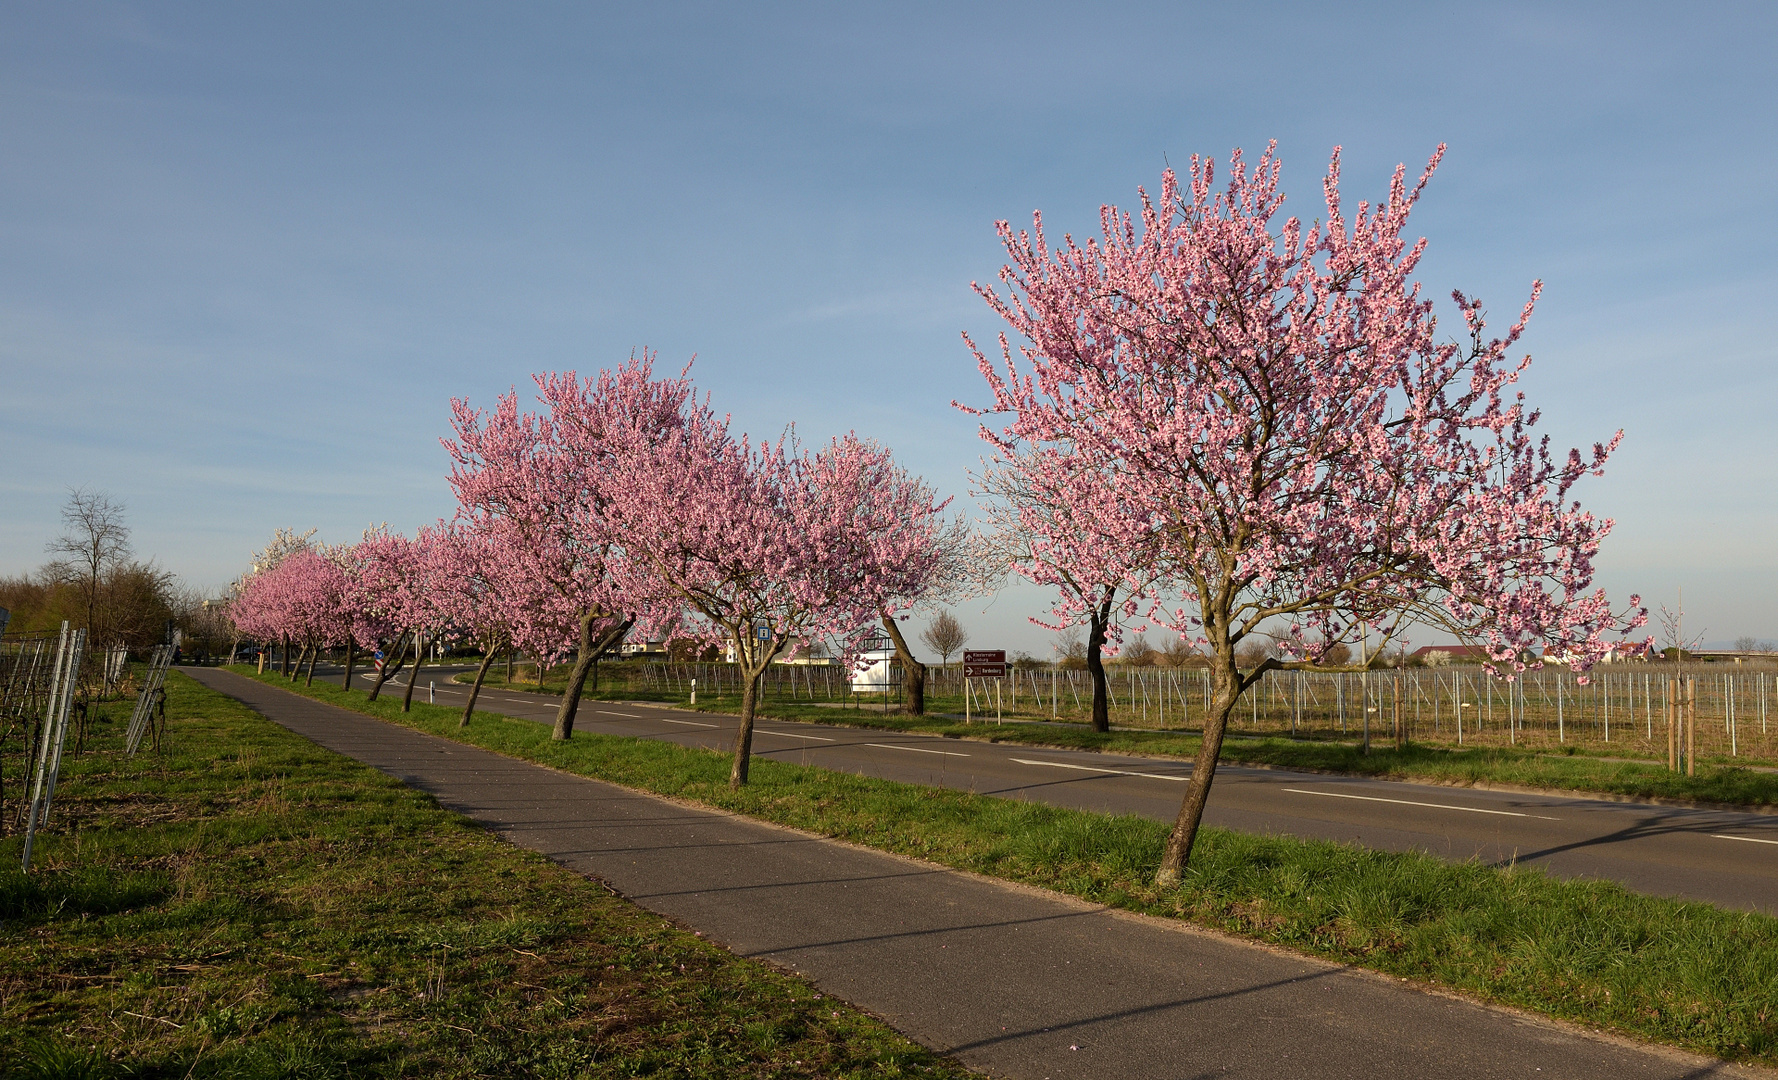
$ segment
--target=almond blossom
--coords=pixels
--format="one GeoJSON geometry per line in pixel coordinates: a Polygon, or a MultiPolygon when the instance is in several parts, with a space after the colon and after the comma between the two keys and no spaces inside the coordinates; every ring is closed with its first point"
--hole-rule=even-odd
{"type": "MultiPolygon", "coordinates": [[[[1611,646],[1606,637],[1634,630],[1646,620],[1636,597],[1619,613],[1592,584],[1594,555],[1613,524],[1583,511],[1570,494],[1580,477],[1600,471],[1622,436],[1554,457],[1516,383],[1531,360],[1509,358],[1530,317],[1540,284],[1504,335],[1489,337],[1480,302],[1454,292],[1462,340],[1440,342],[1432,305],[1412,278],[1426,243],[1403,239],[1410,212],[1445,152],[1442,145],[1412,187],[1399,167],[1382,202],[1344,210],[1337,148],[1324,181],[1325,214],[1313,225],[1280,216],[1279,163],[1271,147],[1250,170],[1238,150],[1219,190],[1213,161],[1193,156],[1184,182],[1170,169],[1135,217],[1104,207],[1098,237],[1049,246],[1038,215],[1029,233],[998,225],[1010,260],[999,275],[1006,292],[976,287],[1022,342],[1016,351],[1003,333],[997,360],[970,343],[1004,426],[981,429],[1001,466],[1014,469],[1042,498],[1018,514],[1036,541],[1022,572],[1053,585],[1084,552],[1066,530],[1089,521],[1093,561],[1110,566],[1145,618],[1196,639],[1211,654],[1214,695],[1201,750],[1160,870],[1162,883],[1177,882],[1195,838],[1231,709],[1276,659],[1241,673],[1234,652],[1246,636],[1279,632],[1292,663],[1314,662],[1335,644],[1398,636],[1408,625],[1430,625],[1488,647],[1494,670],[1515,677],[1533,645],[1570,657],[1583,672],[1611,646]]],[[[1052,617],[1077,622],[1099,594],[1063,589],[1052,617]]]]}

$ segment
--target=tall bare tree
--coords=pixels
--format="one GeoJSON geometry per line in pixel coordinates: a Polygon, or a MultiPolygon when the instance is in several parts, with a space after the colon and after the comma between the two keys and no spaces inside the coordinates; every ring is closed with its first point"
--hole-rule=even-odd
{"type": "Polygon", "coordinates": [[[951,654],[960,651],[968,642],[968,633],[949,610],[940,610],[926,629],[921,634],[921,641],[934,651],[940,653],[943,663],[947,663],[951,654]]]}
{"type": "Polygon", "coordinates": [[[128,559],[132,552],[129,541],[130,533],[124,522],[125,505],[106,494],[81,488],[71,490],[61,513],[65,532],[46,546],[46,551],[56,558],[49,565],[50,572],[60,579],[76,586],[81,590],[87,613],[86,626],[93,641],[109,642],[96,624],[101,584],[108,570],[128,559]]]}

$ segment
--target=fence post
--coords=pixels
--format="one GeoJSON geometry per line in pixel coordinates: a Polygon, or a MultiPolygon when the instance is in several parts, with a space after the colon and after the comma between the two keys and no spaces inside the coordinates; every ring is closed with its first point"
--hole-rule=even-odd
{"type": "Polygon", "coordinates": [[[1677,741],[1675,726],[1676,688],[1672,677],[1663,678],[1664,700],[1664,719],[1666,728],[1667,748],[1667,759],[1669,771],[1674,772],[1678,770],[1677,741]]]}
{"type": "Polygon", "coordinates": [[[1405,735],[1402,724],[1401,701],[1401,696],[1403,688],[1404,669],[1398,667],[1394,681],[1393,708],[1393,721],[1395,744],[1397,750],[1403,749],[1405,742],[1405,735]]]}
{"type": "Polygon", "coordinates": [[[1687,676],[1686,683],[1686,746],[1685,751],[1687,777],[1695,776],[1695,738],[1696,716],[1696,676],[1687,676]]]}
{"type": "Polygon", "coordinates": [[[1361,672],[1361,703],[1362,725],[1362,753],[1367,755],[1370,751],[1370,723],[1369,670],[1361,672]]]}

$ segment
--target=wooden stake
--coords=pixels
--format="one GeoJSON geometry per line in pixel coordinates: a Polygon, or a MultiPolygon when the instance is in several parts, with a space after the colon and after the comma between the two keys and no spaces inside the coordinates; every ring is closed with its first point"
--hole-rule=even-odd
{"type": "Polygon", "coordinates": [[[1695,776],[1695,724],[1696,710],[1695,677],[1688,676],[1686,680],[1686,691],[1685,722],[1686,731],[1685,742],[1686,773],[1687,777],[1695,776]]]}

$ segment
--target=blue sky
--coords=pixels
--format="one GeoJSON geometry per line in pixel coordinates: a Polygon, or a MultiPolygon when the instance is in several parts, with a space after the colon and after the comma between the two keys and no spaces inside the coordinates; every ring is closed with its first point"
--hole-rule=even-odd
{"type": "MultiPolygon", "coordinates": [[[[541,369],[595,370],[650,345],[670,367],[697,353],[694,376],[745,429],[774,433],[792,421],[810,441],[851,429],[883,441],[943,491],[961,494],[981,451],[972,422],[948,404],[984,396],[958,331],[990,336],[997,327],[968,287],[1002,263],[992,225],[1042,209],[1052,231],[1092,229],[1101,203],[1132,204],[1168,162],[1279,141],[1291,211],[1314,218],[1328,149],[1343,144],[1348,200],[1380,194],[1397,161],[1417,168],[1441,140],[1451,149],[1414,222],[1431,243],[1420,277],[1437,296],[1460,286],[1509,322],[1535,277],[1548,284],[1525,344],[1537,358],[1526,387],[1562,446],[1628,433],[1608,475],[1581,488],[1585,505],[1620,522],[1600,561],[1606,587],[1669,602],[1684,588],[1688,623],[1714,639],[1778,635],[1773,334],[1778,18],[1764,5],[982,5],[166,5],[0,2],[0,574],[37,566],[69,486],[102,488],[127,502],[138,549],[195,583],[220,586],[279,525],[349,540],[373,520],[407,529],[452,511],[439,439],[453,394],[483,402],[541,369]]],[[[980,644],[1045,651],[1051,635],[1026,623],[1042,596],[1019,589],[960,613],[980,644]]]]}

